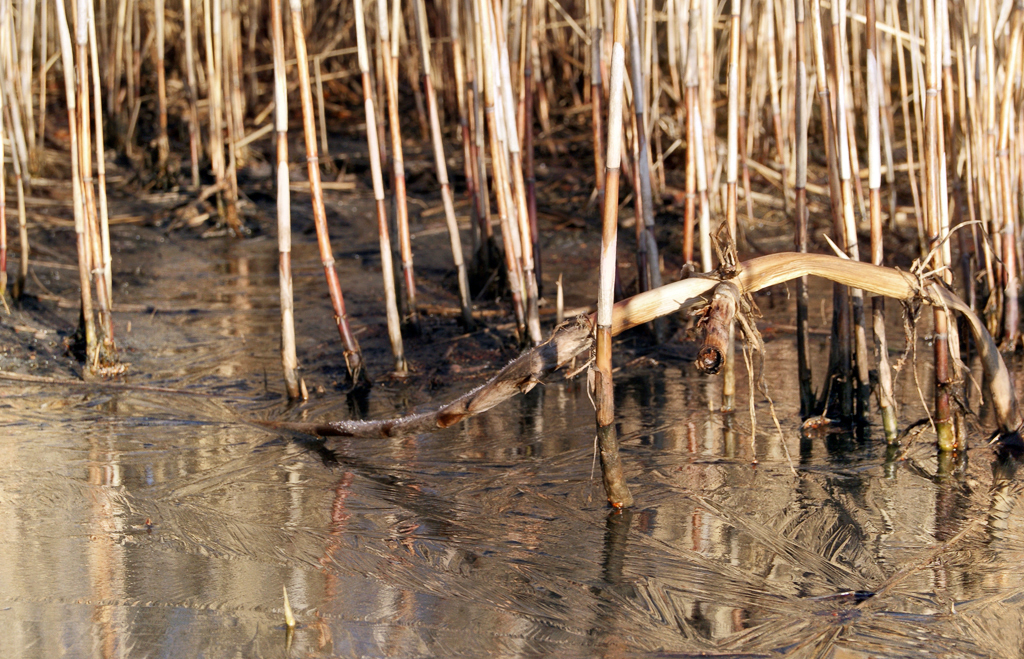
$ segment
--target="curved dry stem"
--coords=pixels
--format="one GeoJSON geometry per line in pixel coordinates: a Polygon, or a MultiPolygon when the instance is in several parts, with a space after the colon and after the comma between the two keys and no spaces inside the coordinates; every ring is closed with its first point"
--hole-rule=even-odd
{"type": "MultiPolygon", "coordinates": [[[[1016,433],[1022,424],[1009,373],[996,344],[980,318],[957,296],[936,282],[921,280],[901,271],[826,255],[791,253],[780,253],[752,259],[739,264],[731,279],[744,295],[803,276],[816,276],[876,294],[903,300],[919,297],[927,303],[957,311],[964,315],[975,338],[1000,432],[1004,434],[1016,433]]],[[[592,330],[594,318],[581,317],[555,330],[550,340],[518,357],[480,387],[433,411],[378,421],[343,421],[316,423],[261,422],[265,426],[324,436],[371,437],[390,437],[444,428],[464,419],[490,409],[515,395],[528,391],[553,371],[592,348],[594,341],[592,330]]],[[[613,310],[612,334],[617,335],[628,329],[706,301],[706,296],[724,279],[715,272],[678,281],[616,303],[613,310]]]]}

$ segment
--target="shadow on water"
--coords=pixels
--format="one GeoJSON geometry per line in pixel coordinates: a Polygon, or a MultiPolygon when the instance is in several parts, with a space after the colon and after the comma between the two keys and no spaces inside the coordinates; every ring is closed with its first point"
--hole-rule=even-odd
{"type": "MultiPolygon", "coordinates": [[[[436,433],[395,439],[338,441],[331,450],[307,438],[279,435],[241,421],[255,417],[307,419],[385,416],[456,394],[485,374],[423,392],[383,378],[365,401],[348,401],[332,380],[340,362],[328,317],[300,323],[306,377],[316,389],[309,404],[287,407],[277,380],[274,245],[254,239],[197,260],[188,274],[157,259],[136,295],[166,312],[131,315],[133,329],[119,328],[136,383],[192,390],[201,396],[171,396],[143,390],[70,389],[3,383],[0,505],[6,518],[0,541],[0,617],[8,634],[4,656],[560,656],[796,656],[800,657],[1021,656],[1024,641],[1024,515],[1020,509],[1019,454],[987,448],[979,430],[968,453],[938,459],[928,430],[897,451],[887,450],[875,426],[853,431],[800,430],[792,336],[782,334],[768,342],[769,381],[783,431],[778,433],[760,396],[753,425],[741,390],[741,410],[721,414],[719,381],[697,377],[687,363],[658,350],[621,369],[616,377],[617,423],[636,509],[608,513],[595,467],[593,411],[583,381],[551,382],[491,412],[436,433]],[[286,586],[299,626],[285,641],[281,587],[286,586]]],[[[298,245],[297,307],[322,303],[314,250],[298,245]]],[[[471,349],[428,328],[417,348],[474,369],[471,349]]],[[[907,375],[901,383],[904,426],[923,415],[918,391],[907,375]]],[[[385,364],[384,333],[365,328],[360,340],[385,364]]],[[[354,317],[376,304],[354,295],[354,317]]],[[[457,373],[438,370],[438,382],[457,373]]]]}

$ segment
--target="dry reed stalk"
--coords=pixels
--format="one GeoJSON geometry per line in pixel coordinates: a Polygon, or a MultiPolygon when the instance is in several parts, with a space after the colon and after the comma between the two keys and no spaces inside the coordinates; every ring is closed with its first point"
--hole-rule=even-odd
{"type": "Polygon", "coordinates": [[[157,81],[157,103],[158,107],[157,166],[162,173],[166,168],[169,155],[169,141],[167,131],[167,109],[166,76],[164,56],[165,52],[165,27],[164,23],[165,11],[164,0],[154,0],[155,37],[155,54],[157,81]]]}
{"type": "Polygon", "coordinates": [[[712,258],[710,213],[710,204],[708,190],[706,160],[701,156],[706,153],[704,142],[704,134],[701,114],[698,108],[693,117],[694,126],[696,173],[696,181],[698,198],[700,205],[700,215],[698,223],[702,269],[706,272],[711,270],[712,258]]]}
{"type": "Polygon", "coordinates": [[[415,12],[422,64],[421,76],[430,124],[436,170],[440,187],[454,263],[457,273],[463,324],[467,327],[473,327],[467,270],[463,259],[461,239],[456,219],[453,199],[448,176],[437,106],[436,94],[434,93],[429,52],[429,38],[425,5],[422,0],[415,0],[415,12]]]}
{"type": "Polygon", "coordinates": [[[954,90],[952,76],[952,55],[950,26],[948,12],[948,6],[946,2],[941,2],[936,5],[938,13],[938,25],[941,32],[941,47],[942,87],[945,94],[945,109],[947,114],[948,128],[951,138],[955,127],[955,106],[953,100],[954,90]]]}
{"type": "MultiPolygon", "coordinates": [[[[893,142],[895,138],[895,132],[893,111],[891,105],[891,95],[890,82],[892,78],[893,44],[895,40],[890,34],[883,33],[882,41],[879,47],[877,57],[879,68],[880,119],[883,150],[885,158],[885,170],[886,184],[889,194],[889,208],[888,213],[890,230],[895,233],[896,227],[897,191],[895,177],[895,163],[893,149],[893,142]]],[[[883,21],[880,25],[885,25],[884,16],[888,9],[889,3],[882,3],[883,21]]],[[[876,19],[875,29],[878,30],[879,24],[876,19]]]]}
{"type": "MultiPolygon", "coordinates": [[[[807,106],[807,87],[805,21],[805,11],[804,0],[794,0],[794,6],[796,26],[795,31],[796,76],[795,83],[795,219],[795,245],[798,252],[806,254],[808,245],[808,214],[806,200],[807,166],[807,138],[809,114],[807,106]]],[[[809,296],[807,278],[803,276],[797,280],[797,307],[796,318],[797,334],[798,374],[800,385],[801,417],[807,417],[813,414],[814,400],[810,352],[808,309],[809,296]]]]}
{"type": "MultiPolygon", "coordinates": [[[[4,134],[4,124],[3,115],[5,103],[1,92],[0,94],[0,301],[5,310],[9,311],[6,297],[8,280],[7,265],[7,233],[6,210],[6,181],[3,150],[4,134]]],[[[0,25],[0,53],[5,46],[8,38],[6,21],[0,25]]],[[[17,287],[13,297],[17,298],[17,287]]]]}
{"type": "MultiPolygon", "coordinates": [[[[846,151],[847,151],[854,195],[861,218],[868,218],[868,212],[862,184],[856,125],[858,105],[864,106],[861,92],[860,55],[860,43],[859,34],[854,35],[855,46],[850,48],[846,29],[848,10],[845,4],[836,4],[839,14],[840,52],[844,53],[842,59],[843,85],[836,88],[841,91],[845,109],[846,151]],[[851,53],[856,69],[851,72],[851,57],[846,56],[847,51],[851,53]]],[[[867,396],[867,387],[862,387],[862,393],[867,396]]],[[[860,26],[854,23],[854,30],[860,26]]]]}
{"type": "Polygon", "coordinates": [[[319,127],[319,132],[321,140],[321,147],[325,155],[325,159],[330,162],[328,138],[327,133],[325,103],[323,89],[322,63],[322,57],[318,55],[313,57],[314,79],[317,102],[317,115],[319,127]]]}
{"type": "MultiPolygon", "coordinates": [[[[921,214],[918,219],[919,238],[921,242],[921,257],[925,256],[929,250],[927,242],[928,229],[927,224],[927,199],[926,184],[924,179],[927,162],[925,151],[926,147],[924,133],[924,100],[926,93],[924,71],[921,61],[921,55],[920,48],[910,47],[911,58],[910,69],[912,96],[915,100],[913,125],[917,143],[917,152],[921,159],[920,167],[922,171],[921,192],[921,214]]],[[[913,10],[907,9],[908,33],[913,37],[917,37],[919,32],[918,27],[921,13],[920,0],[914,0],[913,10]]],[[[911,139],[908,132],[908,140],[911,139]]]]}
{"type": "MultiPolygon", "coordinates": [[[[78,113],[78,153],[71,156],[79,158],[79,168],[84,201],[86,241],[87,249],[91,252],[90,265],[91,280],[95,286],[95,297],[98,320],[97,329],[98,348],[92,368],[99,366],[99,359],[105,362],[112,359],[114,350],[110,294],[111,290],[106,281],[106,272],[103,266],[103,242],[100,229],[92,169],[92,140],[90,122],[90,60],[88,52],[88,26],[92,20],[88,0],[78,0],[76,4],[75,22],[77,59],[76,64],[76,85],[78,113]]],[[[5,89],[8,93],[8,111],[16,115],[11,93],[12,85],[6,84],[5,89]]],[[[103,143],[97,143],[102,150],[103,143]]]]}
{"type": "MultiPolygon", "coordinates": [[[[685,91],[687,154],[686,179],[686,191],[683,236],[683,256],[685,264],[691,264],[693,260],[695,215],[697,188],[697,166],[703,155],[697,147],[698,142],[697,133],[699,110],[697,102],[699,65],[700,15],[699,0],[692,0],[688,12],[689,33],[687,43],[685,74],[685,91]]],[[[709,255],[705,256],[702,248],[702,265],[710,265],[709,255]]]]}
{"type": "Polygon", "coordinates": [[[701,121],[703,129],[702,140],[705,147],[703,151],[705,161],[704,166],[707,173],[712,174],[716,171],[718,163],[716,144],[716,121],[714,104],[716,68],[714,29],[717,19],[718,2],[711,0],[703,0],[701,4],[700,23],[701,37],[699,42],[701,49],[698,62],[699,79],[698,88],[701,121]]]}
{"type": "MultiPolygon", "coordinates": [[[[847,80],[848,76],[842,28],[845,10],[838,2],[833,2],[831,11],[836,85],[835,101],[836,133],[838,144],[838,159],[843,211],[843,231],[840,235],[844,240],[843,247],[849,257],[855,261],[860,259],[856,223],[854,215],[854,196],[852,164],[856,162],[856,156],[852,152],[853,144],[850,139],[852,124],[847,104],[847,80]]],[[[862,419],[867,406],[869,387],[869,372],[866,325],[864,310],[863,292],[853,287],[849,292],[852,309],[852,325],[854,344],[854,362],[857,385],[855,389],[859,415],[862,419]]],[[[859,175],[856,179],[859,186],[859,175]]]]}
{"type": "Polygon", "coordinates": [[[986,170],[984,177],[987,184],[981,196],[983,202],[982,209],[988,208],[987,229],[992,246],[993,275],[994,283],[989,294],[995,298],[996,303],[991,305],[988,316],[989,330],[998,336],[1005,333],[999,326],[1005,311],[1005,287],[1003,254],[1002,203],[998,193],[999,176],[997,158],[998,120],[996,106],[996,87],[998,83],[998,65],[995,55],[994,35],[995,27],[989,2],[981,4],[981,24],[979,30],[979,68],[982,72],[982,87],[985,91],[984,105],[981,111],[983,136],[981,161],[986,170]]]}
{"type": "Polygon", "coordinates": [[[225,173],[223,131],[223,112],[220,57],[221,50],[220,37],[220,15],[219,0],[203,0],[203,11],[206,65],[207,93],[207,110],[209,126],[208,133],[209,146],[207,150],[218,190],[217,199],[219,213],[223,216],[223,192],[225,185],[225,173]]]}
{"type": "Polygon", "coordinates": [[[128,87],[128,107],[132,108],[133,115],[137,117],[137,113],[141,103],[140,99],[141,93],[142,40],[141,35],[142,30],[141,21],[140,0],[129,0],[129,6],[132,12],[131,31],[126,36],[130,41],[130,49],[125,53],[129,58],[127,69],[127,75],[131,78],[128,87]]]}
{"type": "Polygon", "coordinates": [[[602,37],[602,31],[600,17],[601,0],[588,0],[590,7],[587,18],[590,22],[591,46],[591,89],[590,93],[592,109],[591,115],[594,152],[595,178],[595,186],[597,197],[597,207],[603,210],[604,206],[604,157],[602,119],[602,110],[603,90],[601,64],[603,60],[601,49],[602,37]]]}
{"type": "MultiPolygon", "coordinates": [[[[481,225],[481,251],[477,254],[480,258],[482,272],[486,272],[490,269],[491,249],[493,238],[489,190],[485,159],[486,143],[484,119],[485,115],[484,105],[481,101],[482,93],[480,87],[484,79],[483,68],[483,59],[482,32],[474,21],[471,28],[473,38],[467,41],[467,56],[472,58],[467,63],[467,82],[469,86],[467,90],[467,105],[471,135],[473,140],[471,153],[474,165],[477,218],[481,225]]],[[[475,16],[476,6],[474,0],[464,0],[467,17],[471,19],[475,16]]]]}
{"type": "MultiPolygon", "coordinates": [[[[868,144],[870,208],[871,263],[881,266],[883,262],[883,243],[881,211],[881,168],[880,101],[881,82],[877,54],[876,10],[875,6],[876,0],[866,0],[866,76],[868,144]]],[[[892,379],[888,357],[888,350],[885,332],[884,298],[877,296],[872,299],[874,347],[878,375],[876,392],[883,424],[883,431],[888,442],[895,442],[898,436],[895,401],[892,388],[892,379]]]]}
{"type": "MultiPolygon", "coordinates": [[[[392,254],[380,159],[380,150],[377,140],[376,117],[371,88],[371,77],[365,32],[362,0],[354,0],[354,6],[359,68],[361,72],[366,122],[366,131],[379,237],[383,281],[388,332],[395,364],[395,372],[399,375],[405,375],[407,370],[401,333],[401,320],[398,312],[392,258],[392,254]]],[[[308,128],[312,129],[312,116],[308,128]]],[[[308,94],[309,90],[304,88],[303,93],[308,94]]],[[[311,186],[312,184],[312,164],[311,167],[311,186]]]]}
{"type": "Polygon", "coordinates": [[[491,27],[491,7],[482,3],[486,0],[474,0],[473,7],[474,22],[479,35],[477,56],[481,59],[484,87],[484,100],[496,200],[505,256],[506,270],[520,339],[525,341],[526,333],[525,309],[521,293],[522,287],[521,263],[516,253],[516,235],[509,219],[509,207],[511,200],[511,190],[507,175],[505,152],[499,134],[502,124],[499,118],[501,108],[497,103],[497,56],[492,46],[491,27]]]}
{"type": "Polygon", "coordinates": [[[238,37],[239,19],[237,8],[237,0],[214,0],[223,6],[223,16],[226,20],[226,25],[222,24],[220,63],[222,68],[220,79],[223,86],[222,98],[226,100],[224,111],[227,160],[225,170],[225,209],[227,223],[236,237],[244,236],[244,230],[238,217],[237,206],[239,196],[238,191],[237,166],[239,155],[238,145],[244,132],[241,83],[238,71],[241,54],[238,37]]]}
{"type": "Polygon", "coordinates": [[[596,329],[596,352],[593,382],[603,479],[609,502],[616,508],[629,507],[633,501],[623,475],[614,423],[614,402],[612,372],[612,316],[616,263],[616,251],[618,220],[618,195],[621,148],[623,101],[625,83],[624,61],[625,55],[624,46],[626,27],[626,0],[615,0],[613,40],[609,93],[608,135],[605,180],[605,203],[603,209],[602,236],[596,329]]]}
{"type": "Polygon", "coordinates": [[[788,150],[782,126],[782,116],[778,78],[778,66],[777,62],[774,0],[765,0],[765,21],[767,28],[765,32],[764,42],[767,46],[768,73],[772,121],[776,143],[776,151],[782,176],[782,188],[784,204],[784,213],[789,214],[788,150]]]}
{"type": "MultiPolygon", "coordinates": [[[[109,212],[106,185],[106,162],[105,151],[106,147],[104,139],[102,93],[95,23],[94,17],[95,11],[92,1],[88,5],[90,16],[89,27],[89,56],[92,75],[94,114],[94,127],[96,139],[97,180],[99,224],[101,245],[102,267],[108,300],[113,307],[112,284],[112,265],[109,230],[109,212]]],[[[24,204],[23,195],[19,195],[20,204],[24,204]]]]}
{"type": "MultiPolygon", "coordinates": [[[[979,184],[977,173],[977,148],[980,141],[977,131],[977,105],[975,101],[974,74],[966,71],[967,56],[964,50],[970,46],[970,22],[967,12],[963,12],[961,23],[961,33],[958,42],[958,94],[960,105],[960,119],[961,133],[964,137],[965,179],[966,200],[973,244],[973,258],[967,261],[969,270],[964,280],[968,302],[972,309],[977,309],[977,283],[973,274],[974,268],[985,267],[986,278],[991,277],[991,258],[987,241],[982,240],[982,232],[977,225],[979,214],[976,198],[979,184]],[[979,262],[984,252],[985,263],[979,262]]],[[[988,290],[993,290],[995,285],[990,285],[988,290]]]]}
{"type": "MultiPolygon", "coordinates": [[[[912,132],[912,124],[909,103],[905,58],[903,51],[906,44],[916,51],[916,46],[912,43],[908,44],[901,39],[896,43],[896,52],[899,76],[901,108],[902,113],[908,173],[910,181],[910,185],[915,211],[915,217],[918,228],[919,240],[924,240],[924,234],[922,220],[923,216],[919,188],[918,188],[916,168],[914,162],[914,150],[912,132]]],[[[897,0],[890,0],[888,4],[890,16],[896,29],[900,29],[897,0]]],[[[926,253],[925,247],[922,242],[920,249],[922,254],[926,253]]]]}
{"type": "MultiPolygon", "coordinates": [[[[14,147],[12,151],[12,158],[17,158],[24,173],[24,182],[27,188],[31,188],[30,173],[30,159],[25,128],[25,124],[31,120],[31,111],[24,122],[22,118],[24,107],[23,99],[18,98],[20,90],[19,79],[19,66],[16,58],[17,52],[13,38],[9,46],[4,54],[5,60],[3,83],[9,102],[14,108],[9,108],[11,124],[10,138],[14,147]]],[[[9,29],[13,32],[14,28],[13,20],[9,18],[10,25],[9,29]]]]}
{"type": "MultiPolygon", "coordinates": [[[[84,331],[87,360],[90,369],[94,369],[99,360],[99,350],[92,301],[90,272],[91,268],[91,256],[87,244],[85,214],[83,201],[78,138],[78,117],[75,88],[75,69],[71,38],[63,2],[56,2],[56,25],[60,39],[61,57],[64,78],[71,154],[72,184],[72,202],[75,221],[76,244],[79,262],[79,276],[81,292],[81,321],[84,331]]],[[[8,3],[4,2],[0,4],[0,24],[6,25],[8,3]]]]}
{"type": "Polygon", "coordinates": [[[666,28],[667,66],[669,70],[669,93],[672,99],[678,103],[682,96],[682,78],[679,72],[679,65],[680,61],[678,41],[679,35],[677,27],[681,24],[677,12],[677,0],[665,0],[666,28]]]}
{"type": "Polygon", "coordinates": [[[526,0],[526,19],[527,27],[525,36],[526,52],[523,75],[524,83],[523,109],[524,115],[524,157],[527,212],[528,214],[538,298],[543,292],[542,262],[537,219],[536,186],[536,179],[534,161],[534,81],[533,77],[534,55],[536,48],[536,36],[533,27],[534,22],[533,9],[534,0],[526,0]]]}
{"type": "Polygon", "coordinates": [[[471,220],[472,258],[476,259],[482,245],[481,217],[476,190],[476,169],[474,168],[473,141],[470,121],[472,104],[468,98],[471,94],[466,77],[466,70],[464,56],[460,23],[460,3],[456,0],[451,0],[449,8],[449,30],[451,39],[454,79],[459,118],[460,134],[463,150],[463,169],[466,180],[466,194],[473,204],[473,211],[471,220]]]}
{"type": "MultiPolygon", "coordinates": [[[[833,234],[839,237],[844,236],[843,193],[840,187],[839,159],[830,90],[824,48],[820,1],[811,0],[812,30],[815,58],[816,83],[828,169],[829,192],[833,234]]],[[[848,288],[834,282],[833,297],[832,341],[823,404],[828,406],[830,395],[839,399],[839,415],[845,419],[852,418],[854,412],[852,371],[851,324],[848,288]],[[831,385],[838,383],[837,388],[831,385]]]]}
{"type": "MultiPolygon", "coordinates": [[[[726,215],[725,224],[731,246],[735,247],[738,234],[737,219],[737,194],[739,131],[739,70],[740,44],[740,24],[741,4],[740,0],[732,0],[729,23],[729,54],[727,80],[727,155],[726,178],[726,215]]],[[[733,319],[731,312],[722,319],[724,336],[720,354],[725,366],[722,388],[722,409],[728,411],[733,409],[735,393],[735,349],[733,319]]],[[[703,206],[706,197],[701,197],[703,206]]],[[[731,310],[735,313],[735,305],[731,310]]]]}
{"type": "MultiPolygon", "coordinates": [[[[17,201],[20,251],[18,275],[15,282],[14,297],[19,300],[25,291],[28,274],[28,267],[30,255],[30,243],[27,228],[27,217],[25,199],[26,192],[25,187],[25,178],[23,174],[20,161],[15,155],[16,141],[9,138],[12,154],[12,167],[15,177],[15,186],[17,201]]],[[[15,116],[16,112],[10,107],[11,102],[9,96],[6,109],[9,118],[15,116]]],[[[8,120],[13,129],[16,125],[13,120],[8,120]]]]}
{"type": "MultiPolygon", "coordinates": [[[[300,0],[289,0],[299,79],[298,89],[301,101],[307,164],[315,226],[320,257],[323,266],[337,326],[345,348],[344,356],[349,375],[354,385],[363,387],[369,383],[358,343],[350,328],[345,310],[343,295],[336,269],[328,232],[320,173],[313,113],[305,35],[300,0]]],[[[372,123],[367,123],[368,133],[372,131],[372,123]]],[[[376,149],[371,149],[371,155],[376,149]]]]}
{"type": "MultiPolygon", "coordinates": [[[[938,48],[939,28],[933,0],[924,0],[924,23],[926,82],[925,123],[926,137],[924,153],[925,161],[925,203],[929,242],[934,256],[931,266],[941,273],[948,264],[946,255],[940,244],[946,237],[942,225],[942,208],[946,203],[940,180],[942,159],[940,143],[942,126],[941,103],[939,93],[941,65],[938,48]]],[[[948,317],[944,309],[936,308],[934,312],[935,399],[936,411],[934,421],[940,449],[946,451],[964,448],[954,415],[951,401],[950,346],[948,328],[948,317]]]]}
{"type": "Polygon", "coordinates": [[[199,167],[200,147],[201,143],[197,102],[197,89],[196,70],[193,37],[192,0],[182,0],[183,6],[183,27],[185,46],[186,90],[188,107],[189,144],[190,150],[191,180],[192,188],[198,190],[200,183],[199,167]]]}
{"type": "Polygon", "coordinates": [[[731,9],[729,23],[729,52],[727,82],[727,147],[726,202],[726,221],[730,237],[735,237],[737,233],[737,192],[739,137],[739,105],[740,107],[739,86],[740,31],[741,0],[731,0],[731,9]]]}
{"type": "MultiPolygon", "coordinates": [[[[126,46],[128,31],[128,0],[118,0],[117,13],[113,38],[113,62],[108,65],[107,69],[106,85],[108,102],[107,106],[114,116],[119,116],[121,112],[121,96],[120,91],[121,87],[122,69],[126,61],[126,46]]],[[[44,82],[46,75],[45,66],[41,65],[40,74],[40,80],[44,82]]],[[[49,3],[43,2],[44,7],[49,3]]]]}
{"type": "Polygon", "coordinates": [[[48,52],[48,2],[40,2],[39,45],[40,55],[38,81],[38,112],[36,145],[45,145],[46,109],[46,87],[48,52]]]}
{"type": "MultiPolygon", "coordinates": [[[[380,54],[383,60],[383,74],[386,88],[388,125],[390,133],[392,157],[391,156],[392,181],[396,214],[396,222],[402,271],[404,316],[414,327],[418,328],[418,317],[412,248],[409,227],[404,160],[398,102],[397,63],[392,59],[390,33],[388,27],[387,0],[377,0],[378,37],[380,41],[380,54]]],[[[394,0],[396,5],[400,5],[400,0],[394,0]]]]}
{"type": "Polygon", "coordinates": [[[34,155],[36,151],[36,141],[34,115],[34,110],[32,104],[32,71],[35,12],[36,0],[24,0],[19,3],[18,24],[15,33],[19,39],[17,58],[18,66],[18,93],[21,103],[21,110],[24,114],[27,134],[27,143],[30,155],[30,161],[34,163],[34,155]]]}
{"type": "Polygon", "coordinates": [[[516,221],[513,227],[513,233],[518,234],[520,259],[519,265],[525,297],[526,328],[533,346],[543,341],[539,321],[538,292],[533,253],[533,241],[526,199],[520,143],[516,124],[510,66],[503,26],[495,12],[492,23],[494,39],[493,45],[498,51],[497,59],[500,73],[501,116],[504,122],[508,158],[505,173],[505,180],[510,182],[510,211],[515,213],[516,221]]]}
{"type": "Polygon", "coordinates": [[[271,31],[273,52],[276,149],[277,222],[279,261],[279,291],[281,310],[281,357],[287,395],[290,400],[300,399],[302,390],[297,372],[297,361],[294,319],[293,285],[291,266],[291,224],[288,147],[288,109],[285,52],[281,0],[269,0],[271,12],[271,31]]]}
{"type": "Polygon", "coordinates": [[[1002,257],[1005,270],[1004,281],[1005,288],[1004,297],[1004,330],[1006,343],[1015,347],[1020,335],[1019,324],[1019,287],[1018,283],[1016,246],[1017,234],[1013,196],[1011,191],[1010,132],[1012,123],[1014,95],[1013,88],[1015,73],[1019,68],[1021,33],[1024,20],[1019,5],[1015,5],[1012,12],[1012,33],[1008,48],[1006,69],[1007,75],[1000,113],[999,122],[998,154],[996,162],[1001,193],[1003,245],[1002,257]]]}
{"type": "MultiPolygon", "coordinates": [[[[637,155],[636,161],[638,178],[640,183],[639,190],[634,196],[634,203],[639,202],[642,212],[636,227],[638,272],[640,284],[640,292],[661,286],[660,262],[655,235],[652,186],[650,172],[650,153],[644,116],[646,104],[645,95],[646,79],[640,65],[641,58],[635,0],[627,0],[627,15],[630,37],[633,101],[635,120],[637,155]]],[[[657,334],[661,335],[665,330],[659,322],[655,327],[657,334]]]]}
{"type": "Polygon", "coordinates": [[[738,96],[740,100],[738,110],[737,142],[740,153],[747,216],[749,220],[754,220],[749,167],[747,160],[748,156],[746,135],[748,120],[747,104],[741,101],[747,97],[747,71],[749,44],[748,39],[749,31],[747,27],[750,19],[750,8],[751,0],[742,0],[740,23],[740,42],[738,72],[738,96]]]}
{"type": "MultiPolygon", "coordinates": [[[[13,299],[19,299],[24,292],[28,271],[28,265],[30,253],[24,209],[23,188],[21,184],[20,176],[18,176],[19,226],[20,253],[19,270],[12,291],[13,299]]],[[[11,23],[6,17],[10,15],[9,1],[4,0],[0,28],[0,55],[5,59],[11,43],[11,23]]],[[[2,280],[0,287],[0,297],[5,296],[7,279],[6,262],[6,201],[0,201],[2,217],[2,239],[0,273],[2,280]]],[[[15,142],[12,136],[8,134],[8,140],[11,145],[11,156],[15,171],[19,171],[15,142]]],[[[9,99],[2,99],[6,95],[5,89],[0,92],[0,122],[4,111],[8,111],[9,99]]],[[[6,181],[1,167],[0,170],[0,193],[6,198],[6,181]]],[[[0,144],[2,144],[3,129],[0,127],[0,144]]],[[[0,149],[0,159],[2,159],[2,149],[0,149]]],[[[6,298],[4,304],[6,309],[6,298]]]]}

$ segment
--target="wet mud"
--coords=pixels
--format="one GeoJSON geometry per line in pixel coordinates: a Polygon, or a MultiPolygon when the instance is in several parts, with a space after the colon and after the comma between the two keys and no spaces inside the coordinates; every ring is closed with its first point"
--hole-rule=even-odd
{"type": "MultiPolygon", "coordinates": [[[[116,338],[127,370],[116,378],[81,384],[81,366],[67,351],[78,321],[69,208],[56,203],[31,233],[39,248],[27,299],[2,322],[0,362],[0,380],[0,510],[0,620],[8,632],[4,656],[415,657],[599,656],[1012,657],[1024,647],[1024,525],[1016,458],[989,447],[986,415],[969,419],[971,451],[954,459],[937,458],[934,433],[920,425],[897,451],[887,450],[880,428],[801,430],[793,323],[795,301],[783,287],[759,298],[768,386],[782,429],[777,432],[765,397],[755,394],[751,420],[746,372],[738,372],[740,410],[723,415],[719,379],[697,374],[683,319],[675,319],[673,340],[657,347],[641,329],[617,343],[616,413],[626,475],[637,503],[630,512],[609,512],[595,461],[595,421],[584,378],[553,381],[479,416],[438,431],[400,438],[336,440],[330,450],[309,437],[267,430],[252,420],[312,421],[388,417],[434,406],[469,390],[515,355],[514,324],[502,302],[481,297],[485,326],[469,333],[458,326],[456,283],[449,265],[439,201],[423,193],[412,207],[420,299],[434,311],[404,344],[414,372],[406,379],[391,378],[371,196],[360,178],[356,192],[328,192],[328,217],[349,312],[375,382],[367,399],[347,398],[343,350],[334,326],[304,195],[296,193],[295,281],[298,353],[311,399],[297,406],[286,402],[278,355],[277,256],[270,184],[253,175],[246,221],[254,234],[242,241],[178,222],[170,210],[187,196],[123,194],[115,200],[114,263],[116,338]],[[286,587],[299,627],[285,632],[282,587],[286,587]]],[[[596,226],[551,202],[560,173],[542,176],[545,294],[552,301],[558,274],[565,276],[568,307],[588,307],[596,273],[596,226]]],[[[919,326],[919,364],[908,359],[897,381],[901,428],[927,416],[921,400],[931,402],[927,313],[919,326]]],[[[816,378],[827,362],[830,286],[817,284],[811,309],[816,378]]],[[[766,225],[747,248],[777,249],[779,227],[766,225]]],[[[889,337],[903,336],[896,318],[889,337]]]]}

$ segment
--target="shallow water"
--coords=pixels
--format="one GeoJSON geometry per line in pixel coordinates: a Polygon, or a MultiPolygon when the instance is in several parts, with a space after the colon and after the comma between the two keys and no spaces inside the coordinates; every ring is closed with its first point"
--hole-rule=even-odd
{"type": "MultiPolygon", "coordinates": [[[[792,334],[767,331],[768,379],[783,433],[775,431],[765,399],[758,396],[754,437],[748,411],[722,415],[718,380],[701,378],[673,347],[648,352],[616,373],[617,420],[627,478],[637,503],[633,511],[609,515],[594,464],[594,414],[582,382],[554,381],[479,417],[442,431],[402,439],[342,441],[334,451],[246,423],[250,418],[348,418],[354,410],[331,382],[341,379],[340,346],[332,329],[311,240],[296,244],[300,351],[314,399],[297,409],[284,403],[277,359],[276,247],[271,239],[162,244],[123,235],[123,259],[141,264],[119,295],[155,309],[118,314],[118,337],[130,365],[127,383],[192,392],[0,383],[0,510],[0,622],[7,631],[3,657],[547,656],[797,656],[801,657],[1018,656],[1024,653],[1024,520],[1014,462],[983,447],[984,429],[974,430],[970,455],[956,465],[937,461],[932,437],[924,432],[900,461],[891,461],[876,427],[861,433],[799,433],[792,334]],[[283,626],[283,585],[300,625],[289,638],[283,626]]],[[[376,418],[455,396],[485,377],[449,320],[439,319],[434,334],[408,343],[421,373],[447,358],[464,361],[462,370],[440,370],[427,388],[381,379],[364,412],[376,418]]],[[[371,288],[350,298],[350,309],[378,374],[387,368],[379,303],[371,288]]],[[[357,246],[338,260],[342,278],[379,276],[357,246]]],[[[901,382],[904,425],[923,414],[909,370],[901,382]]],[[[765,315],[786,324],[792,302],[784,299],[765,315]]],[[[824,337],[816,337],[817,364],[826,360],[824,337]]]]}

